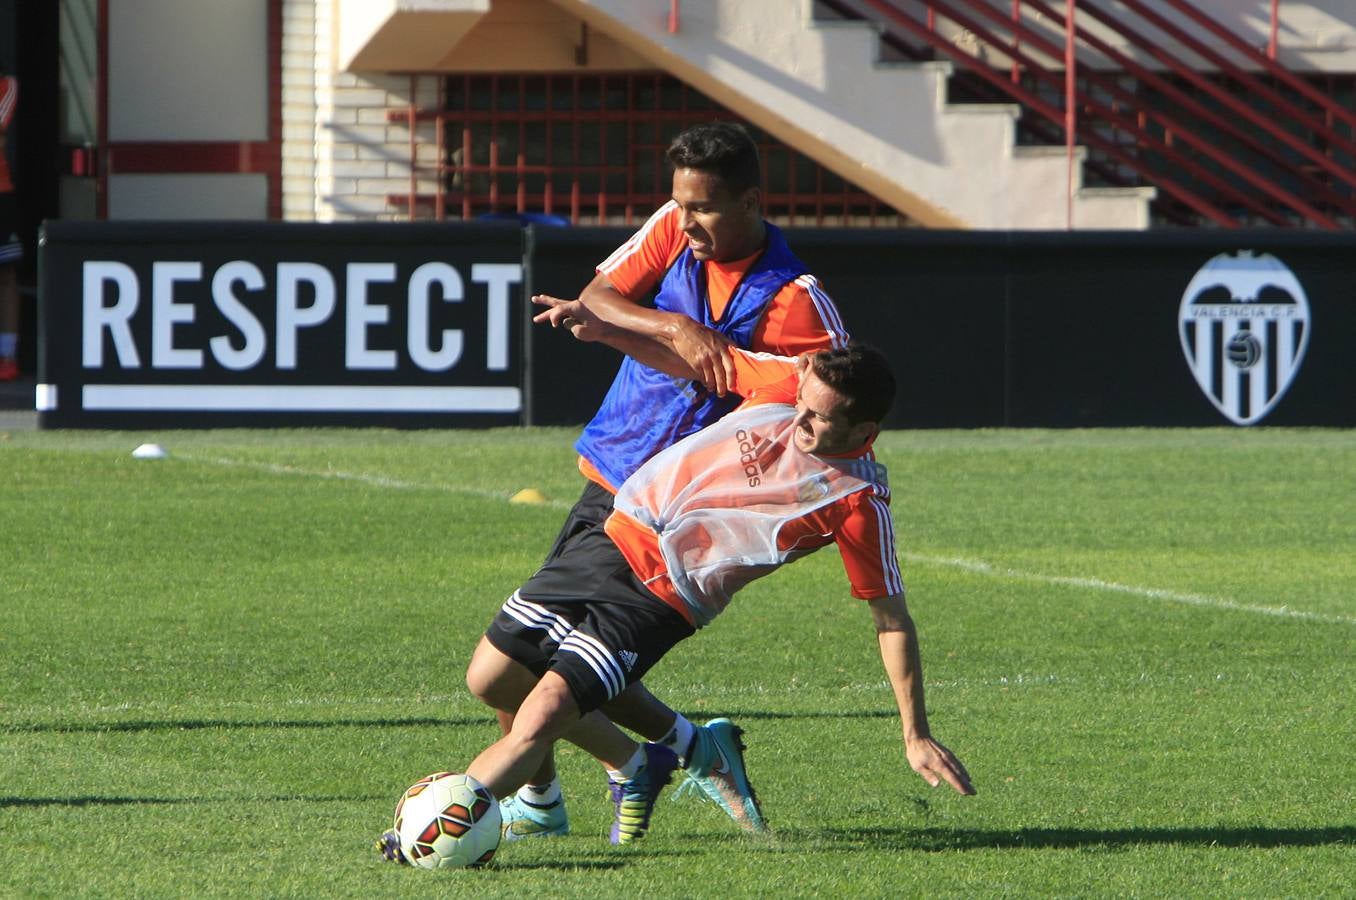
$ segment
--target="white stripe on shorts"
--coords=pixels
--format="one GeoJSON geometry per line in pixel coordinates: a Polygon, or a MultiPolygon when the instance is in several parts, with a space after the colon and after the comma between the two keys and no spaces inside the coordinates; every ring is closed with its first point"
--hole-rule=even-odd
{"type": "Polygon", "coordinates": [[[504,612],[527,627],[545,630],[558,646],[572,632],[572,627],[568,621],[541,606],[521,598],[519,592],[515,591],[505,602],[503,606],[504,612]]]}
{"type": "Polygon", "coordinates": [[[621,692],[625,685],[625,676],[611,651],[594,637],[574,631],[559,644],[561,652],[573,652],[582,659],[597,676],[607,691],[607,698],[611,699],[621,692]]]}

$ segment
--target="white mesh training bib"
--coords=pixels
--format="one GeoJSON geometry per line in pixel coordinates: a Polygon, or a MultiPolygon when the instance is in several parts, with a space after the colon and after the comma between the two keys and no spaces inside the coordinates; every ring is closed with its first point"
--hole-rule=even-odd
{"type": "Polygon", "coordinates": [[[622,484],[614,507],[654,530],[672,582],[700,628],[725,608],[738,589],[813,548],[778,548],[778,536],[785,525],[854,492],[886,484],[885,467],[871,460],[824,458],[801,452],[793,442],[794,406],[768,403],[736,412],[656,454],[622,484]]]}

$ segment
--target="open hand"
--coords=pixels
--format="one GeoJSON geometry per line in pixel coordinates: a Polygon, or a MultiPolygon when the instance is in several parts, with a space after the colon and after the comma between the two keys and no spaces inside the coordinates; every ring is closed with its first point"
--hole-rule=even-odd
{"type": "Polygon", "coordinates": [[[911,767],[932,787],[937,787],[944,781],[962,795],[972,795],[976,793],[966,769],[954,755],[942,744],[931,738],[921,738],[906,742],[906,756],[911,767]]]}

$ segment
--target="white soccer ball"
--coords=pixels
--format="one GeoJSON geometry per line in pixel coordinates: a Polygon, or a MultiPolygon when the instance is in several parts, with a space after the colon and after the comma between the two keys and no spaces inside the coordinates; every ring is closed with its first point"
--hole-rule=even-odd
{"type": "Polygon", "coordinates": [[[399,838],[401,852],[412,865],[428,869],[479,866],[488,863],[494,856],[501,839],[501,814],[497,799],[472,776],[458,773],[440,772],[422,778],[405,791],[395,808],[394,827],[399,838]]]}

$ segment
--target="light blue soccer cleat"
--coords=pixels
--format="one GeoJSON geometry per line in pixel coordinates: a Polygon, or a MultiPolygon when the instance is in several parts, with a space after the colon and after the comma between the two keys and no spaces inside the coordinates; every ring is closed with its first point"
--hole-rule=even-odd
{"type": "Polygon", "coordinates": [[[768,830],[752,786],[748,781],[743,758],[742,730],[727,718],[718,718],[698,727],[693,741],[691,757],[686,766],[687,779],[675,794],[674,799],[694,793],[713,801],[743,829],[752,832],[764,832],[768,830]]]}
{"type": "Polygon", "coordinates": [[[500,801],[502,824],[502,840],[510,842],[530,838],[559,836],[568,834],[570,830],[568,817],[563,798],[543,806],[524,800],[516,794],[500,801]]]}

